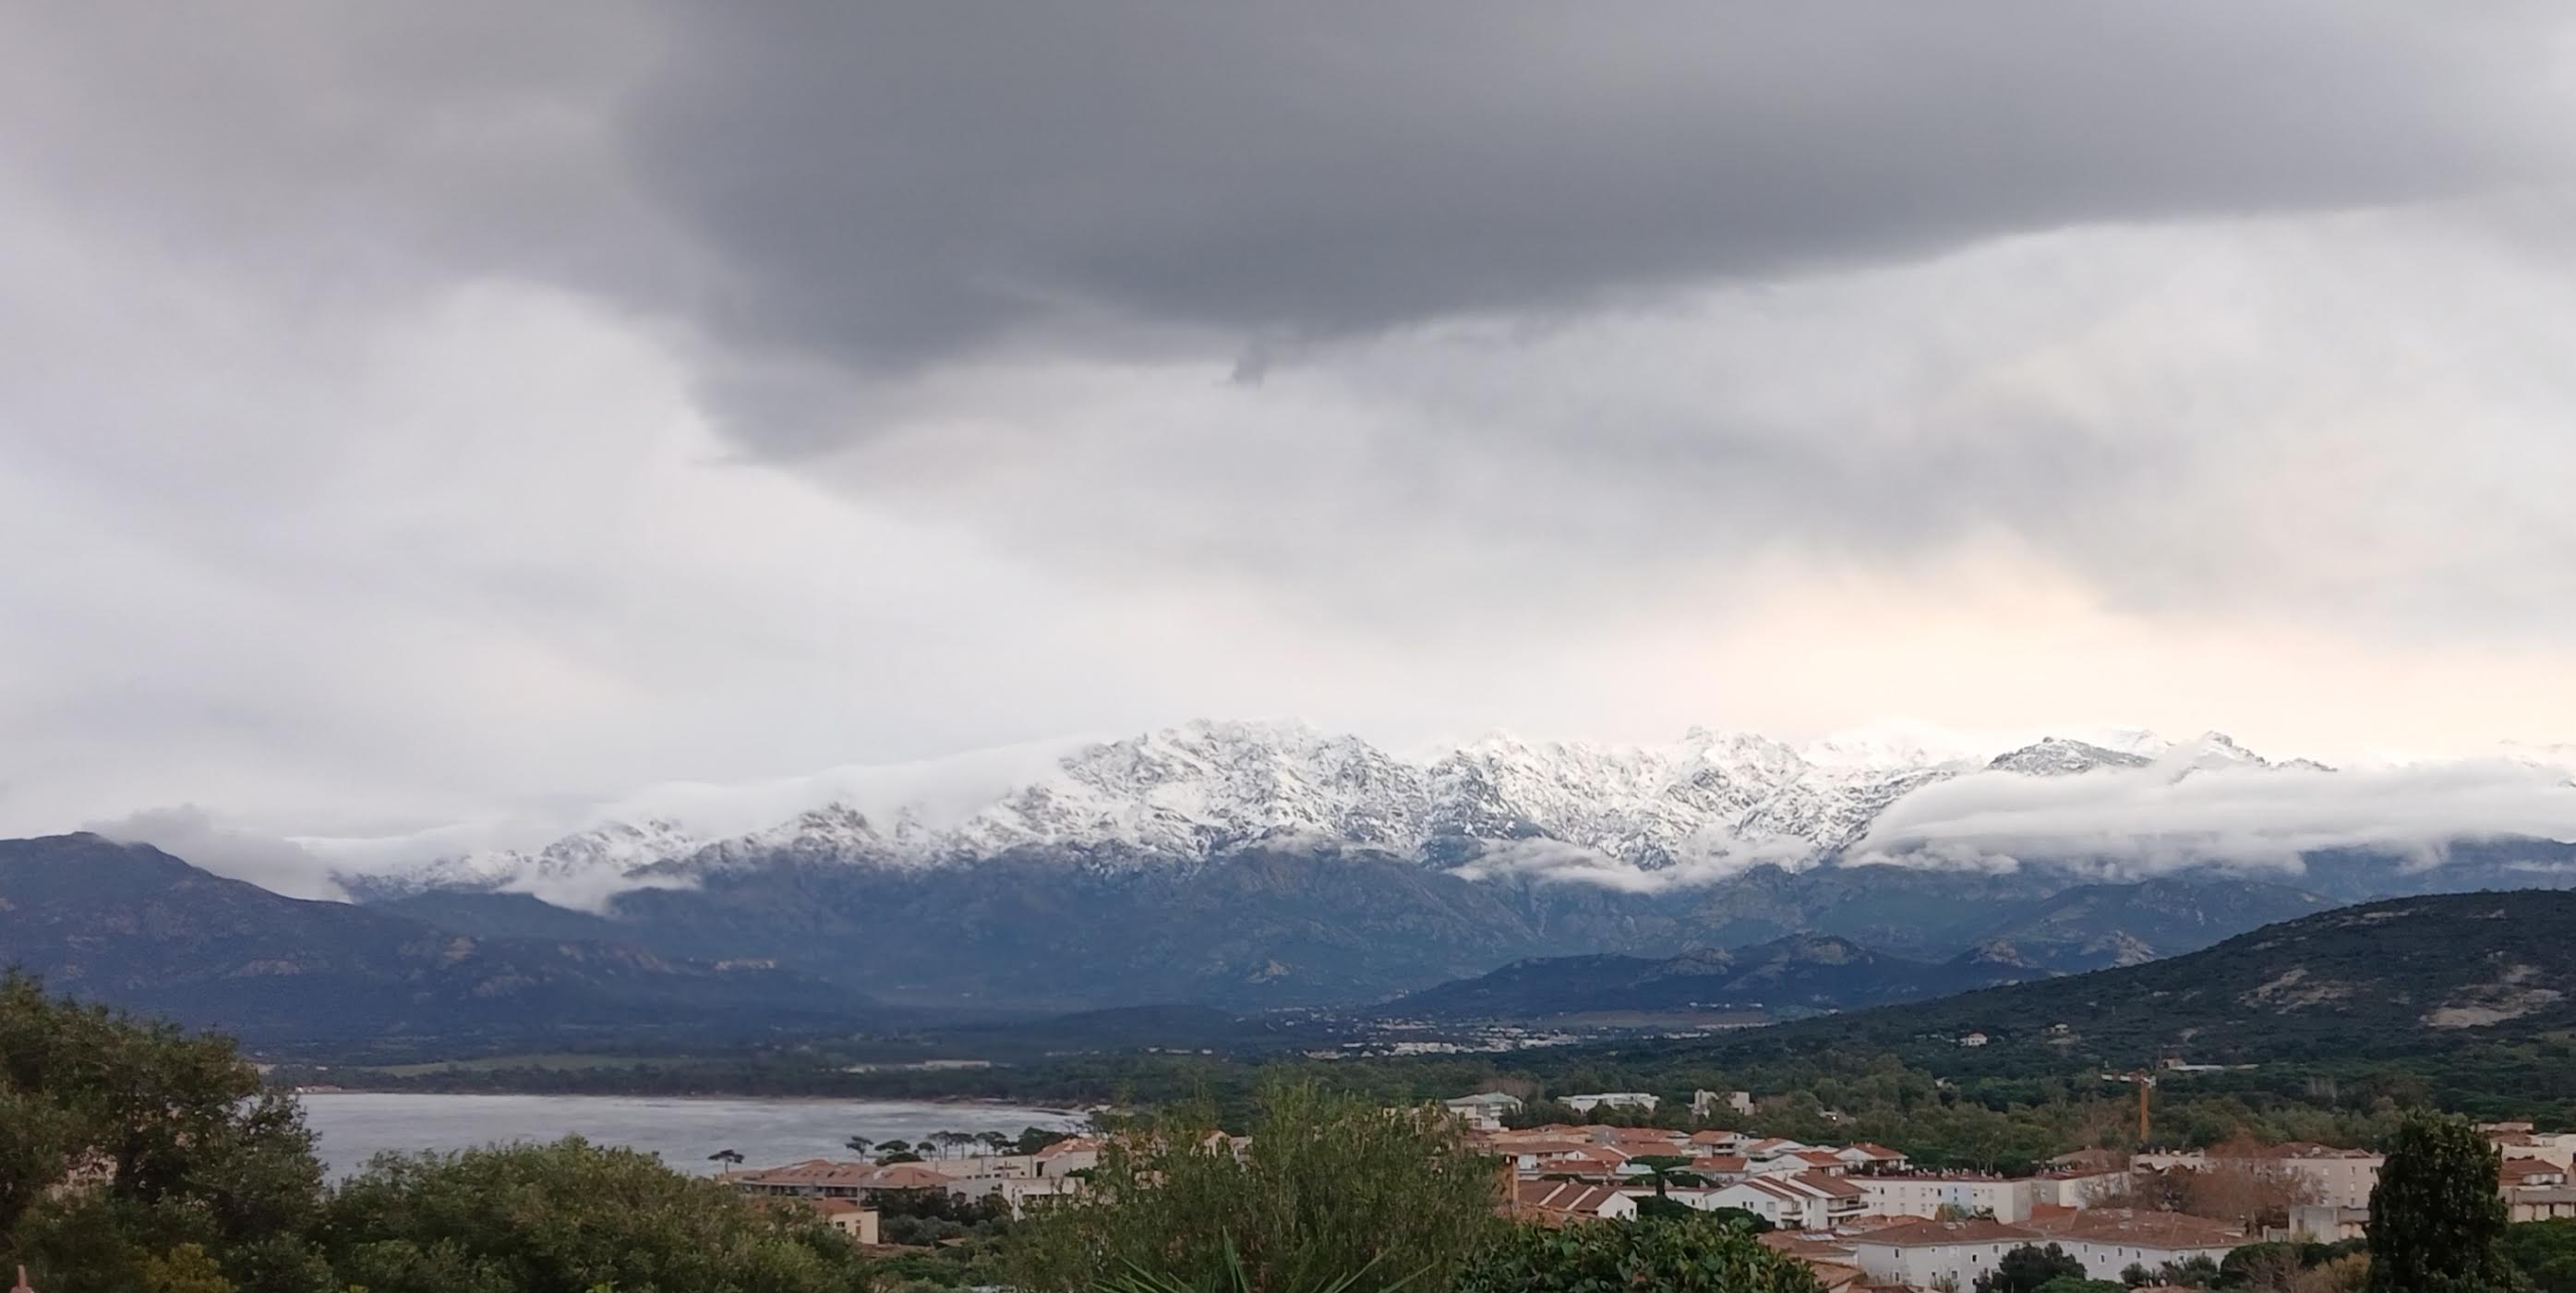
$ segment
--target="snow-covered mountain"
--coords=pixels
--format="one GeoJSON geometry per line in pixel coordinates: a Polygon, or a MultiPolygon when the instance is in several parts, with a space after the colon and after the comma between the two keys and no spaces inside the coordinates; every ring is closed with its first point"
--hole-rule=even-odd
{"type": "Polygon", "coordinates": [[[2216,732],[2179,744],[2134,729],[2037,738],[1975,738],[1908,728],[1866,732],[1795,745],[1748,733],[1693,729],[1672,745],[1610,746],[1492,736],[1406,756],[1349,736],[1291,724],[1203,721],[1129,737],[1072,746],[967,794],[907,778],[816,777],[803,806],[777,784],[757,788],[760,809],[785,815],[746,832],[742,807],[701,786],[676,805],[639,801],[539,848],[456,850],[370,876],[373,887],[520,890],[585,904],[622,885],[681,882],[708,869],[782,858],[921,867],[1030,850],[1063,850],[1099,867],[1201,862],[1247,844],[1309,839],[1378,850],[1448,867],[1533,841],[1583,852],[1622,872],[1648,874],[1683,865],[1711,874],[1769,861],[1797,867],[1841,855],[1910,794],[1967,776],[2024,780],[2120,771],[2170,778],[2318,764],[2273,764],[2216,732]]]}

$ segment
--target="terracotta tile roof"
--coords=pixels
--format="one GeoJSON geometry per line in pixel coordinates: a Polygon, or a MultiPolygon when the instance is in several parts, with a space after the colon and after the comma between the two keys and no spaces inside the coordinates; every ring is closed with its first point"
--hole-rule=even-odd
{"type": "Polygon", "coordinates": [[[1618,1141],[1648,1141],[1666,1143],[1678,1143],[1686,1138],[1678,1130],[1650,1127],[1610,1127],[1611,1138],[1618,1141]]]}
{"type": "Polygon", "coordinates": [[[1609,1187],[1578,1182],[1541,1181],[1518,1181],[1515,1192],[1516,1201],[1523,1209],[1586,1216],[1599,1216],[1603,1207],[1624,1196],[1618,1191],[1609,1187]]]}
{"type": "Polygon", "coordinates": [[[1041,1159],[1049,1159],[1073,1153],[1090,1151],[1095,1152],[1103,1148],[1104,1142],[1098,1138],[1074,1137],[1052,1143],[1038,1150],[1033,1157],[1041,1159]]]}
{"type": "Polygon", "coordinates": [[[1743,1173],[1751,1167],[1749,1160],[1739,1155],[1710,1155],[1692,1159],[1692,1170],[1708,1173],[1743,1173]]]}
{"type": "Polygon", "coordinates": [[[1837,1198],[1860,1198],[1866,1195],[1866,1190],[1838,1174],[1811,1171],[1799,1173],[1789,1179],[1799,1185],[1828,1197],[1837,1198]]]}
{"type": "Polygon", "coordinates": [[[1797,1158],[1817,1166],[1838,1165],[1843,1161],[1838,1151],[1821,1149],[1798,1150],[1783,1156],[1797,1158]]]}
{"type": "Polygon", "coordinates": [[[1905,1155],[1881,1145],[1870,1142],[1859,1142],[1849,1148],[1863,1153],[1876,1160],[1887,1161],[1902,1159],[1905,1155]]]}
{"type": "Polygon", "coordinates": [[[1911,1247],[1985,1243],[2025,1243],[2041,1237],[2039,1232],[1984,1217],[1953,1221],[1932,1220],[1885,1228],[1854,1238],[1855,1245],[1911,1247]]]}
{"type": "Polygon", "coordinates": [[[1742,1140],[1741,1133],[1721,1130],[1702,1130],[1691,1134],[1689,1141],[1693,1144],[1721,1144],[1742,1140]]]}

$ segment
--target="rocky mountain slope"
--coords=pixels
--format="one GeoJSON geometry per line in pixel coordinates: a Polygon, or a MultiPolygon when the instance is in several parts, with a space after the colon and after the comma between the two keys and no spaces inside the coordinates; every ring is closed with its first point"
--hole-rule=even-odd
{"type": "Polygon", "coordinates": [[[873,1008],[863,995],[762,965],[721,966],[678,960],[617,942],[475,937],[358,905],[289,899],[240,881],[217,877],[148,846],[116,844],[91,834],[0,841],[0,963],[36,974],[57,990],[238,1035],[254,1045],[277,1047],[430,1037],[446,1042],[539,1040],[558,1045],[592,1031],[628,1038],[675,1031],[705,1040],[861,1018],[873,1008]]]}
{"type": "MultiPolygon", "coordinates": [[[[1497,736],[1407,759],[1355,738],[1291,725],[1201,722],[1068,750],[1037,774],[985,794],[966,808],[887,796],[838,795],[746,833],[710,834],[644,804],[539,847],[445,854],[379,873],[352,868],[347,881],[370,893],[431,888],[504,888],[551,896],[603,890],[603,877],[643,883],[650,877],[780,857],[926,865],[1044,848],[1098,867],[1207,860],[1250,846],[1317,839],[1447,866],[1473,861],[1502,847],[1547,842],[1586,851],[1629,871],[1656,872],[1684,864],[1736,869],[1766,861],[1804,863],[1849,849],[1889,805],[1920,787],[1991,768],[2015,776],[2055,776],[2170,761],[2177,775],[2196,766],[2265,764],[2218,735],[2178,745],[2144,733],[2097,734],[2095,742],[2053,738],[2005,751],[1947,738],[1847,739],[1798,747],[1756,735],[1695,729],[1674,745],[1618,748],[1497,736]]],[[[345,842],[306,840],[326,856],[345,842]]]]}

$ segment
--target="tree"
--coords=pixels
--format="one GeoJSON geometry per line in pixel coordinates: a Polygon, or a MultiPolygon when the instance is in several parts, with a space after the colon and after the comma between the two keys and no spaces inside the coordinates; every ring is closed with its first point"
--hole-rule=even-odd
{"type": "Polygon", "coordinates": [[[798,1203],[749,1199],[718,1183],[674,1173],[648,1153],[599,1147],[570,1138],[547,1145],[521,1145],[444,1154],[382,1155],[331,1198],[321,1233],[335,1272],[343,1282],[377,1293],[581,1293],[597,1288],[753,1289],[779,1293],[858,1293],[868,1287],[865,1260],[850,1243],[798,1203]]]}
{"type": "Polygon", "coordinates": [[[2105,1280],[2095,1280],[2079,1276],[2059,1275],[2040,1286],[2037,1293],[2124,1293],[2128,1286],[2117,1281],[2105,1280]]]}
{"type": "Polygon", "coordinates": [[[1300,1085],[1272,1084],[1256,1097],[1248,1148],[1238,1154],[1228,1142],[1208,1140],[1217,1127],[1211,1103],[1186,1102],[1110,1139],[1084,1191],[1037,1213],[1019,1232],[1013,1260],[1018,1285],[1038,1293],[1071,1293],[1138,1270],[1203,1289],[1227,1278],[1229,1244],[1257,1290],[1272,1293],[1323,1287],[1365,1270],[1371,1289],[1417,1274],[1424,1289],[1443,1288],[1467,1258],[1506,1225],[1499,1215],[1500,1165],[1465,1140],[1454,1121],[1436,1108],[1389,1111],[1374,1101],[1300,1085]]]}
{"type": "Polygon", "coordinates": [[[293,1098],[266,1089],[229,1040],[49,997],[32,977],[0,973],[0,1270],[26,1264],[36,1286],[51,1292],[145,1288],[155,1268],[173,1285],[207,1287],[207,1280],[293,1288],[283,1271],[308,1267],[302,1237],[320,1206],[320,1171],[293,1098]]]}
{"type": "Polygon", "coordinates": [[[2167,1285],[2190,1288],[2212,1288],[2219,1282],[2219,1264],[2205,1255],[2199,1255],[2177,1262],[2169,1261],[2159,1265],[2155,1282],[2167,1285]]]}
{"type": "Polygon", "coordinates": [[[2523,1287],[2518,1273],[2500,1249],[2510,1216],[2496,1186],[2501,1165],[2497,1151],[2466,1120],[2418,1113],[2403,1121],[2392,1139],[2379,1181],[2371,1196],[2371,1214],[2365,1229],[2370,1253],[2369,1288],[2374,1293],[2498,1293],[2523,1287]]]}
{"type": "Polygon", "coordinates": [[[2086,1278],[2087,1272],[2083,1263],[2054,1242],[2043,1247],[2024,1245],[2005,1252],[1994,1268],[1978,1276],[1974,1286],[1977,1293],[2035,1293],[2050,1281],[2061,1277],[2086,1278]]]}
{"type": "Polygon", "coordinates": [[[2147,1285],[2154,1281],[2154,1274],[2141,1263],[2133,1262],[2121,1271],[2120,1282],[2131,1289],[2147,1285]]]}
{"type": "Polygon", "coordinates": [[[862,1135],[853,1135],[845,1139],[844,1144],[846,1148],[855,1154],[865,1157],[876,1144],[873,1140],[862,1135]]]}
{"type": "Polygon", "coordinates": [[[2500,1244],[2506,1256],[2538,1293],[2576,1293],[2576,1219],[2557,1219],[2509,1225],[2500,1244]]]}
{"type": "Polygon", "coordinates": [[[1013,1142],[1011,1137],[998,1131],[985,1131],[976,1138],[990,1152],[997,1155],[1008,1151],[1013,1142]]]}
{"type": "Polygon", "coordinates": [[[2285,1293],[2304,1271],[2306,1263],[2299,1245],[2286,1242],[2260,1242],[2240,1246],[2230,1251],[2220,1263],[2217,1284],[2221,1288],[2247,1290],[2251,1293],[2285,1293]]]}
{"type": "Polygon", "coordinates": [[[1013,1145],[1014,1152],[1024,1155],[1031,1155],[1050,1145],[1072,1138],[1070,1134],[1031,1126],[1024,1129],[1013,1145]]]}
{"type": "Polygon", "coordinates": [[[1709,1214],[1756,1234],[1766,1233],[1775,1229],[1774,1223],[1749,1209],[1737,1207],[1721,1207],[1712,1210],[1709,1214]]]}
{"type": "Polygon", "coordinates": [[[1628,1167],[1645,1169],[1655,1187],[1656,1197],[1667,1196],[1669,1183],[1696,1185],[1703,1179],[1687,1170],[1692,1160],[1685,1156],[1675,1155],[1639,1155],[1628,1160],[1628,1167]]]}
{"type": "Polygon", "coordinates": [[[1748,1232],[1712,1216],[1702,1215],[1664,1223],[1588,1222],[1559,1227],[1519,1226],[1468,1264],[1454,1283],[1455,1293],[1586,1293],[1593,1290],[1650,1289],[1662,1293],[1816,1293],[1819,1286],[1806,1265],[1764,1247],[1748,1232]]]}
{"type": "Polygon", "coordinates": [[[745,1156],[738,1151],[730,1148],[726,1148],[708,1156],[708,1161],[721,1162],[731,1166],[737,1166],[745,1161],[745,1156]]]}
{"type": "Polygon", "coordinates": [[[1637,1198],[1635,1216],[1639,1220],[1654,1221],[1680,1220],[1703,1214],[1683,1202],[1659,1194],[1637,1198]]]}

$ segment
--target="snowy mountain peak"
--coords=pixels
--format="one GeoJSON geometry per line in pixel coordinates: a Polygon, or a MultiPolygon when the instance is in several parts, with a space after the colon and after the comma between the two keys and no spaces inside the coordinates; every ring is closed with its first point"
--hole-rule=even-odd
{"type": "Polygon", "coordinates": [[[1610,746],[1494,735],[1403,758],[1358,737],[1299,724],[1204,720],[1063,749],[968,791],[925,777],[843,771],[812,778],[813,798],[794,805],[776,782],[758,788],[773,824],[745,831],[717,788],[696,787],[687,803],[723,826],[690,828],[680,816],[594,822],[535,851],[500,849],[441,856],[404,872],[395,882],[413,886],[565,891],[642,873],[675,879],[772,858],[925,866],[1033,849],[1068,851],[1097,866],[1204,860],[1262,841],[1320,839],[1450,866],[1542,841],[1584,852],[1635,873],[1686,865],[1702,872],[1771,861],[1799,865],[1833,857],[1862,840],[1900,798],[1963,777],[2068,777],[2154,766],[2174,775],[2273,766],[2218,732],[2176,745],[2135,730],[2045,736],[2016,745],[1904,723],[1838,734],[1797,747],[1753,733],[1694,727],[1669,746],[1610,746]]]}

